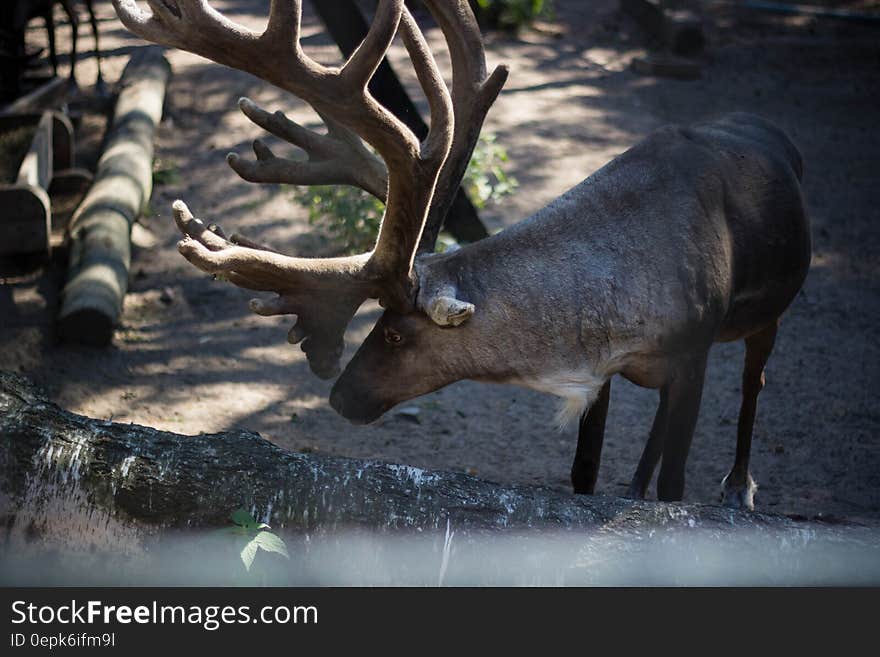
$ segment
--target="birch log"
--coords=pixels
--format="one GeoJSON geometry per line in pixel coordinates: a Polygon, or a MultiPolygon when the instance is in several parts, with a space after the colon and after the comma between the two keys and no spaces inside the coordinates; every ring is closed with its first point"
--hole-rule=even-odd
{"type": "Polygon", "coordinates": [[[8,532],[37,536],[60,532],[67,543],[88,543],[90,533],[113,524],[147,534],[178,528],[219,527],[228,525],[230,512],[241,507],[278,529],[314,531],[357,528],[376,530],[411,529],[444,529],[449,522],[460,530],[547,529],[601,529],[606,532],[639,532],[662,528],[707,528],[724,533],[746,528],[767,528],[796,534],[817,525],[776,515],[742,512],[717,506],[647,502],[604,496],[577,496],[541,487],[500,485],[461,473],[430,471],[404,465],[290,452],[248,431],[186,436],[136,425],[114,423],[80,416],[58,408],[21,376],[0,371],[0,508],[4,509],[0,524],[8,532]]]}

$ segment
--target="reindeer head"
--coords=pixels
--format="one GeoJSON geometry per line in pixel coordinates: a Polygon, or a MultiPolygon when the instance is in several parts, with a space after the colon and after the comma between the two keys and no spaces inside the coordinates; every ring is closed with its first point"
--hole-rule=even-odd
{"type": "Polygon", "coordinates": [[[313,372],[324,379],[338,375],[345,328],[364,300],[376,297],[387,310],[332,391],[334,408],[354,420],[372,420],[398,401],[432,390],[452,381],[435,374],[409,390],[394,390],[387,376],[377,389],[368,374],[384,370],[389,362],[421,357],[421,367],[443,373],[431,359],[425,335],[438,334],[434,344],[454,339],[476,309],[469,301],[459,299],[452,284],[422,282],[415,264],[417,253],[430,253],[460,184],[485,117],[508,76],[504,66],[487,75],[481,35],[467,0],[423,0],[443,32],[451,55],[453,82],[448,90],[421,31],[402,0],[379,0],[373,22],[363,42],[341,67],[326,67],[309,58],[300,46],[301,0],[271,0],[267,28],[259,35],[231,21],[211,7],[207,0],[145,0],[150,10],[142,10],[135,0],[112,0],[125,27],[147,40],[193,52],[219,63],[248,72],[309,102],[328,128],[322,135],[295,123],[279,112],[269,114],[245,98],[240,103],[241,111],[256,124],[302,149],[309,156],[306,162],[277,157],[258,139],[253,145],[257,161],[246,161],[230,154],[228,164],[247,181],[298,184],[345,184],[360,187],[387,203],[376,245],[369,253],[339,258],[301,258],[286,256],[234,234],[228,240],[220,229],[194,218],[182,200],[173,205],[175,221],[184,236],[178,247],[182,255],[197,267],[247,289],[276,292],[274,299],[251,301],[251,310],[262,315],[294,314],[298,317],[288,336],[290,343],[301,343],[313,372]],[[423,141],[372,96],[367,86],[399,30],[431,110],[430,130],[423,141]]]}
{"type": "Polygon", "coordinates": [[[479,340],[481,315],[471,322],[476,306],[463,299],[443,267],[426,267],[423,258],[416,261],[415,271],[419,286],[416,302],[417,311],[404,314],[388,309],[381,317],[333,387],[329,401],[338,413],[356,423],[372,422],[397,403],[430,392],[467,376],[469,366],[467,345],[479,340]]]}

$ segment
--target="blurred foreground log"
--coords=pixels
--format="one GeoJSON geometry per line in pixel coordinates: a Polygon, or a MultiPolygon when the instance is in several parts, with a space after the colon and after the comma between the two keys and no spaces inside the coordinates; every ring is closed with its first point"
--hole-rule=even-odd
{"type": "MultiPolygon", "coordinates": [[[[434,472],[401,465],[287,452],[254,433],[240,431],[189,437],[136,425],[127,425],[92,419],[70,413],[47,401],[25,378],[0,371],[0,502],[3,542],[40,539],[72,548],[138,544],[176,528],[227,527],[231,511],[242,507],[277,530],[323,532],[345,529],[391,530],[395,529],[444,530],[449,524],[458,532],[512,529],[600,530],[605,536],[641,538],[657,531],[703,529],[721,537],[742,529],[779,534],[783,540],[801,540],[820,525],[772,515],[740,512],[716,506],[654,503],[601,496],[575,496],[539,487],[499,485],[460,473],[434,472]]],[[[823,532],[846,531],[846,526],[823,526],[823,532]]]]}
{"type": "Polygon", "coordinates": [[[70,222],[71,251],[68,275],[59,316],[59,334],[64,340],[102,346],[110,342],[127,291],[131,252],[131,226],[150,197],[152,182],[153,139],[161,117],[170,68],[159,47],[146,47],[135,52],[123,73],[112,126],[109,131],[104,152],[98,162],[94,183],[70,222]]]}

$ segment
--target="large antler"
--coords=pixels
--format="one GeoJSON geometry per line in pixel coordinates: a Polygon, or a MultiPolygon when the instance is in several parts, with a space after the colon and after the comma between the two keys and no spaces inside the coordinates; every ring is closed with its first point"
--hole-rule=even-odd
{"type": "Polygon", "coordinates": [[[506,82],[509,71],[507,65],[499,65],[488,78],[482,36],[468,1],[423,0],[442,30],[450,51],[453,75],[452,98],[455,121],[453,140],[449,155],[441,171],[419,249],[428,252],[433,251],[437,237],[460,186],[481,131],[486,115],[506,82]]]}
{"type": "Polygon", "coordinates": [[[269,114],[244,98],[239,107],[252,121],[306,151],[307,162],[276,157],[260,140],[254,141],[255,162],[229,155],[230,166],[248,181],[302,184],[347,184],[359,186],[387,202],[376,246],[370,253],[342,258],[297,258],[285,256],[235,236],[229,240],[194,217],[180,200],[174,204],[175,219],[184,236],[178,248],[191,263],[209,273],[221,275],[242,288],[277,292],[278,297],[270,301],[253,300],[250,307],[260,315],[297,314],[297,320],[288,340],[302,343],[313,371],[326,379],[338,373],[345,327],[364,300],[372,297],[402,313],[414,310],[417,287],[412,266],[419,244],[430,249],[464,172],[485,115],[507,76],[502,68],[487,80],[480,32],[466,0],[426,2],[441,27],[449,45],[453,64],[453,93],[449,93],[423,35],[402,0],[379,0],[374,20],[363,42],[341,68],[324,66],[307,57],[300,46],[301,0],[271,0],[267,28],[259,35],[227,19],[204,0],[145,0],[150,10],[142,10],[135,0],[112,0],[123,25],[144,39],[177,47],[255,75],[307,101],[327,125],[327,134],[316,133],[286,118],[282,113],[269,114]],[[432,113],[430,131],[422,142],[368,91],[368,84],[399,29],[432,113]],[[362,138],[379,154],[381,161],[361,142],[362,138]]]}

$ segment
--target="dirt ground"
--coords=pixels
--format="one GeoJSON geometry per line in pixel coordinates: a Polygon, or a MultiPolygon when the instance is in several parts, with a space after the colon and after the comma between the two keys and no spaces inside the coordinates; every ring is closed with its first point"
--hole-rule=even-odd
{"type": "MultiPolygon", "coordinates": [[[[880,27],[713,10],[701,80],[683,81],[639,76],[628,65],[644,42],[636,27],[617,12],[614,0],[556,0],[558,36],[546,30],[513,37],[491,35],[487,47],[490,64],[508,62],[512,76],[485,125],[512,156],[509,171],[521,183],[517,195],[481,213],[492,229],[500,229],[529,215],[663,123],[689,123],[730,110],[757,111],[781,125],[801,148],[806,164],[804,186],[813,223],[814,257],[807,283],[784,319],[759,406],[752,461],[760,509],[807,516],[880,519],[880,408],[877,403],[880,311],[880,212],[876,197],[880,167],[880,27]]],[[[177,254],[169,204],[182,197],[197,214],[294,254],[326,252],[326,244],[313,234],[290,188],[251,185],[239,179],[223,161],[228,150],[243,153],[261,132],[238,112],[235,100],[243,95],[315,126],[317,118],[300,102],[256,79],[174,50],[167,55],[175,72],[157,145],[158,182],[145,224],[156,245],[136,250],[122,322],[111,348],[100,350],[58,345],[52,329],[60,274],[57,266],[42,275],[11,279],[0,287],[0,368],[22,371],[47,388],[58,403],[78,413],[192,434],[246,427],[289,449],[385,460],[429,468],[463,470],[500,482],[535,483],[565,489],[576,440],[573,430],[559,435],[551,427],[556,402],[550,397],[518,388],[463,382],[403,405],[420,409],[416,418],[390,413],[374,425],[353,428],[326,403],[331,384],[311,376],[303,353],[285,342],[288,321],[251,316],[246,308],[250,294],[200,274],[177,254]]],[[[713,349],[699,422],[688,466],[687,501],[714,502],[733,459],[743,345],[723,344],[713,349]]],[[[657,404],[657,393],[617,380],[614,385],[598,491],[622,494],[637,463],[657,404]]],[[[115,82],[132,50],[144,44],[125,32],[108,2],[98,2],[106,78],[115,82]]],[[[310,11],[305,12],[305,45],[321,61],[334,61],[338,54],[310,11]]],[[[267,1],[218,0],[213,4],[236,20],[257,28],[267,1]]],[[[364,307],[347,335],[349,357],[379,314],[376,306],[364,307]]],[[[79,78],[86,92],[95,79],[94,58],[85,56],[79,78]]],[[[391,59],[412,87],[402,51],[396,45],[391,59]]],[[[432,28],[428,39],[439,45],[439,32],[432,28]]],[[[67,32],[61,28],[61,48],[66,51],[67,32]]]]}

